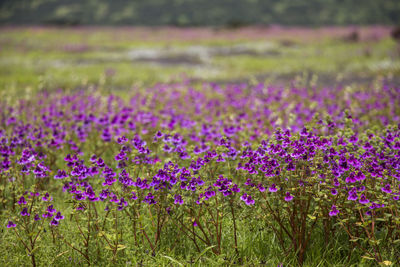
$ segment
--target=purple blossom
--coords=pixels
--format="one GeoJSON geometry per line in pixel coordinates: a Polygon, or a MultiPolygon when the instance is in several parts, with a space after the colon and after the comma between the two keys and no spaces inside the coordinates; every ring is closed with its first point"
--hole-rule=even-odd
{"type": "Polygon", "coordinates": [[[53,208],[53,205],[49,205],[47,208],[47,212],[51,213],[55,213],[56,211],[57,210],[53,208]]]}
{"type": "Polygon", "coordinates": [[[67,173],[65,172],[67,171],[62,170],[58,170],[56,176],[55,174],[54,179],[63,179],[68,177],[67,173]]]}
{"type": "Polygon", "coordinates": [[[273,184],[269,187],[269,191],[273,193],[278,191],[278,189],[277,189],[275,184],[273,184]]]}
{"type": "Polygon", "coordinates": [[[264,192],[265,191],[265,187],[261,184],[260,184],[256,187],[258,188],[260,192],[264,192]]]}
{"type": "Polygon", "coordinates": [[[7,228],[12,228],[16,227],[16,224],[14,222],[10,221],[8,221],[7,228]]]}
{"type": "Polygon", "coordinates": [[[43,215],[42,213],[42,217],[45,218],[49,218],[53,217],[54,214],[50,212],[46,211],[43,215]]]}
{"type": "Polygon", "coordinates": [[[255,204],[255,200],[254,199],[253,200],[251,196],[245,193],[241,196],[241,200],[245,202],[247,206],[253,205],[255,204]]]}
{"type": "Polygon", "coordinates": [[[30,216],[30,213],[29,213],[27,208],[26,207],[24,208],[23,209],[20,214],[22,216],[30,216]]]}
{"type": "Polygon", "coordinates": [[[150,193],[147,194],[149,195],[146,195],[143,201],[144,202],[150,204],[148,205],[152,205],[158,203],[154,200],[154,196],[150,193]]]}
{"type": "Polygon", "coordinates": [[[340,212],[335,205],[332,205],[331,209],[329,213],[329,216],[334,217],[332,216],[337,216],[340,212]]]}
{"type": "Polygon", "coordinates": [[[58,213],[54,216],[54,220],[58,221],[64,219],[64,216],[60,214],[62,213],[60,212],[56,212],[58,213]]]}
{"type": "Polygon", "coordinates": [[[22,195],[17,203],[20,205],[26,205],[27,203],[24,197],[22,195]]]}
{"type": "Polygon", "coordinates": [[[358,198],[357,194],[355,190],[353,191],[354,190],[350,191],[347,199],[351,201],[356,201],[358,198]]]}
{"type": "Polygon", "coordinates": [[[49,226],[57,226],[59,224],[59,220],[56,220],[54,217],[49,224],[51,225],[49,226]]]}
{"type": "Polygon", "coordinates": [[[289,193],[291,192],[286,192],[286,194],[284,200],[287,202],[289,202],[293,200],[293,196],[289,193]]]}
{"type": "Polygon", "coordinates": [[[370,202],[363,193],[360,197],[359,202],[359,203],[364,204],[368,204],[370,202]]]}
{"type": "Polygon", "coordinates": [[[383,188],[381,188],[382,191],[389,194],[392,193],[391,186],[390,184],[386,184],[383,188]]]}
{"type": "Polygon", "coordinates": [[[176,194],[174,197],[174,204],[182,205],[184,202],[181,196],[176,194]]]}
{"type": "Polygon", "coordinates": [[[51,198],[48,192],[46,192],[46,193],[42,198],[43,201],[48,202],[46,201],[51,201],[52,200],[52,196],[51,198]]]}

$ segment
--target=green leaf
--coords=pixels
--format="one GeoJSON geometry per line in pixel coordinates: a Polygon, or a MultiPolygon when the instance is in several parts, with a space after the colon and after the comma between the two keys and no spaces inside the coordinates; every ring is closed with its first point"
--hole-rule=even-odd
{"type": "Polygon", "coordinates": [[[172,258],[172,257],[164,255],[161,256],[175,263],[180,266],[184,266],[185,265],[181,263],[175,259],[172,258]]]}
{"type": "Polygon", "coordinates": [[[206,252],[215,247],[215,245],[211,245],[213,246],[210,246],[204,249],[195,260],[194,263],[196,263],[206,252]]]}
{"type": "Polygon", "coordinates": [[[122,244],[118,244],[117,246],[117,250],[121,250],[126,249],[126,246],[122,244]]]}
{"type": "Polygon", "coordinates": [[[362,258],[369,260],[376,260],[374,258],[367,256],[363,255],[365,256],[362,256],[362,258]]]}
{"type": "Polygon", "coordinates": [[[308,217],[312,220],[316,220],[316,216],[308,215],[308,217]]]}

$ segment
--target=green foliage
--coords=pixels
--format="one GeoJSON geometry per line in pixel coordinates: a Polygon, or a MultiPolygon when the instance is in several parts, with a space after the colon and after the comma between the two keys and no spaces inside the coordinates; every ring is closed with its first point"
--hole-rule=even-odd
{"type": "Polygon", "coordinates": [[[39,0],[31,1],[25,0],[13,1],[3,1],[0,7],[0,23],[13,24],[41,24],[45,23],[63,25],[165,25],[188,26],[211,25],[225,26],[235,28],[251,24],[311,25],[316,26],[324,25],[373,24],[399,24],[400,4],[395,0],[344,0],[340,1],[332,0],[303,0],[299,1],[287,0],[276,1],[270,0],[221,0],[217,1],[205,0],[176,0],[172,1],[162,0],[133,1],[117,0],[110,1],[104,0],[81,1],[77,0],[39,0]]]}

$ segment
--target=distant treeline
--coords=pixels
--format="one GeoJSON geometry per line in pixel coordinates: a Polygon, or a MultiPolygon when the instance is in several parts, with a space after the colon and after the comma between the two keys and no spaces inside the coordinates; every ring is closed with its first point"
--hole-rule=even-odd
{"type": "Polygon", "coordinates": [[[157,25],[198,26],[209,25],[230,27],[234,28],[247,25],[258,24],[306,25],[310,26],[333,25],[387,24],[391,25],[400,24],[400,0],[0,0],[0,24],[45,24],[68,25],[157,25]]]}

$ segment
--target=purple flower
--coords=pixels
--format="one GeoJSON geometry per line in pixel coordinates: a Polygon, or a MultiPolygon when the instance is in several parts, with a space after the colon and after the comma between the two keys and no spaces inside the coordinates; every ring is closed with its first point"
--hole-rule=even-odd
{"type": "Polygon", "coordinates": [[[241,200],[245,202],[247,206],[248,205],[253,205],[255,204],[255,200],[254,199],[253,200],[251,196],[246,194],[245,192],[241,197],[241,200]]]}
{"type": "Polygon", "coordinates": [[[48,192],[46,192],[46,193],[42,198],[42,200],[48,202],[46,201],[51,201],[52,200],[52,196],[51,198],[48,192]]]}
{"type": "Polygon", "coordinates": [[[273,192],[277,192],[279,190],[277,189],[275,184],[273,184],[269,187],[269,191],[273,193],[273,192]]]}
{"type": "Polygon", "coordinates": [[[117,139],[118,144],[122,145],[123,144],[127,142],[129,140],[124,136],[120,137],[117,139]]]}
{"type": "Polygon", "coordinates": [[[358,139],[359,138],[355,135],[354,135],[349,138],[349,142],[351,142],[353,144],[357,143],[358,139]]]}
{"type": "Polygon", "coordinates": [[[395,151],[396,150],[400,150],[400,142],[398,141],[397,141],[394,146],[395,151]]]}
{"type": "Polygon", "coordinates": [[[334,205],[332,205],[331,210],[329,213],[329,216],[333,217],[331,216],[336,216],[338,215],[340,211],[336,209],[338,208],[334,205]]]}
{"type": "Polygon", "coordinates": [[[42,217],[45,218],[51,218],[53,215],[54,214],[47,211],[43,214],[42,213],[42,217]]]}
{"type": "Polygon", "coordinates": [[[49,205],[47,209],[47,212],[51,213],[55,213],[56,211],[57,210],[53,208],[53,205],[49,205]]]}
{"type": "Polygon", "coordinates": [[[20,205],[26,205],[27,203],[24,197],[22,195],[17,203],[20,205]]]}
{"type": "Polygon", "coordinates": [[[184,202],[181,196],[176,194],[174,197],[174,204],[177,204],[182,205],[184,202]]]}
{"type": "Polygon", "coordinates": [[[261,184],[260,184],[257,186],[260,192],[264,192],[265,191],[265,187],[261,184]]]}
{"type": "Polygon", "coordinates": [[[54,218],[53,218],[51,222],[50,221],[50,226],[57,226],[59,223],[59,221],[54,218]]]}
{"type": "Polygon", "coordinates": [[[125,201],[123,197],[121,197],[119,202],[118,204],[118,208],[116,209],[120,210],[124,210],[122,209],[128,205],[127,201],[125,201]]]}
{"type": "Polygon", "coordinates": [[[340,183],[338,179],[336,178],[334,178],[333,183],[334,181],[333,185],[336,187],[340,186],[340,183]]]}
{"type": "Polygon", "coordinates": [[[20,214],[22,215],[20,216],[30,216],[30,213],[28,213],[28,209],[26,207],[24,208],[23,209],[20,214]]]}
{"type": "Polygon", "coordinates": [[[357,181],[355,176],[354,173],[350,173],[350,174],[345,180],[346,183],[355,183],[357,181]]]}
{"type": "Polygon", "coordinates": [[[155,134],[155,139],[159,139],[159,138],[163,137],[163,133],[159,131],[155,134]]]}
{"type": "Polygon", "coordinates": [[[389,194],[392,193],[391,186],[390,184],[386,184],[383,188],[381,188],[382,191],[389,194]]]}
{"type": "Polygon", "coordinates": [[[297,169],[296,168],[293,162],[292,161],[288,163],[290,164],[288,164],[286,169],[289,171],[293,171],[297,169]]]}
{"type": "Polygon", "coordinates": [[[158,203],[154,200],[154,196],[150,193],[147,194],[149,195],[146,195],[143,201],[144,202],[148,203],[150,205],[158,203]]]}
{"type": "Polygon", "coordinates": [[[57,221],[64,219],[64,217],[65,216],[61,215],[61,212],[57,212],[56,217],[55,215],[54,220],[58,220],[57,221]]]}
{"type": "Polygon", "coordinates": [[[349,195],[347,199],[352,201],[356,201],[358,197],[356,191],[351,190],[350,192],[349,190],[349,195]]]}
{"type": "Polygon", "coordinates": [[[16,227],[16,224],[14,222],[10,221],[9,221],[7,225],[7,228],[12,228],[16,227]]]}
{"type": "Polygon", "coordinates": [[[75,199],[79,201],[82,201],[86,199],[86,196],[84,194],[80,193],[76,194],[75,195],[75,199]]]}
{"type": "Polygon", "coordinates": [[[289,193],[291,192],[286,192],[285,199],[284,197],[285,201],[289,202],[289,201],[293,200],[293,196],[289,193]]]}
{"type": "Polygon", "coordinates": [[[366,204],[370,202],[363,193],[360,197],[359,202],[359,203],[363,204],[366,204]]]}
{"type": "Polygon", "coordinates": [[[233,192],[238,193],[240,192],[240,189],[237,184],[234,184],[234,185],[231,189],[233,192]]]}
{"type": "Polygon", "coordinates": [[[97,156],[94,154],[93,154],[90,159],[90,162],[95,163],[97,159],[97,156]]]}
{"type": "Polygon", "coordinates": [[[85,206],[81,203],[76,207],[76,210],[83,210],[81,211],[85,210],[85,206]]]}
{"type": "Polygon", "coordinates": [[[205,199],[207,200],[216,195],[215,191],[211,190],[207,190],[204,195],[205,195],[205,199]]]}
{"type": "Polygon", "coordinates": [[[67,173],[63,170],[58,170],[56,176],[55,174],[54,179],[61,179],[66,178],[68,177],[67,173]]]}
{"type": "Polygon", "coordinates": [[[38,214],[37,213],[34,217],[34,220],[37,221],[41,220],[38,214]]]}
{"type": "Polygon", "coordinates": [[[365,180],[366,177],[365,176],[362,172],[358,172],[355,177],[357,181],[360,181],[365,180]]]}
{"type": "Polygon", "coordinates": [[[302,137],[308,136],[308,133],[306,128],[304,126],[301,132],[300,131],[300,136],[304,136],[302,137]]]}
{"type": "Polygon", "coordinates": [[[119,201],[119,200],[115,194],[113,194],[110,199],[110,202],[118,203],[119,201]]]}
{"type": "Polygon", "coordinates": [[[337,193],[337,190],[334,188],[331,189],[331,194],[333,195],[337,195],[338,191],[337,193]]]}

